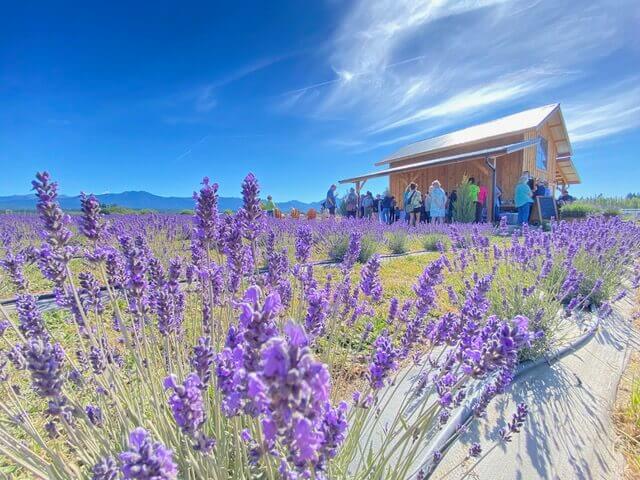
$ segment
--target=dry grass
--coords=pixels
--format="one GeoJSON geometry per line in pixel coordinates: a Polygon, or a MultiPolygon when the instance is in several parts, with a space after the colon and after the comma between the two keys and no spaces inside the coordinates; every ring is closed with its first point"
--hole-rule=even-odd
{"type": "MultiPolygon", "coordinates": [[[[624,456],[626,461],[624,476],[625,480],[640,480],[640,351],[634,350],[631,355],[629,363],[618,387],[614,416],[614,421],[620,437],[620,449],[624,456]]],[[[636,318],[634,322],[635,331],[640,332],[640,318],[636,318]]],[[[636,308],[640,308],[640,290],[636,294],[636,308]]]]}

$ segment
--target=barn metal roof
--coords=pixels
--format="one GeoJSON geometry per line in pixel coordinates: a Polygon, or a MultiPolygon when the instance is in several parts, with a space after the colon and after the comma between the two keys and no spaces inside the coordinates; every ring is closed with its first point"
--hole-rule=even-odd
{"type": "Polygon", "coordinates": [[[484,141],[538,127],[548,119],[559,155],[571,154],[571,149],[563,117],[558,102],[520,112],[478,125],[407,145],[374,165],[381,165],[417,156],[484,141]]]}
{"type": "Polygon", "coordinates": [[[388,168],[356,177],[340,180],[339,183],[351,183],[364,180],[388,175],[394,173],[400,173],[435,165],[455,163],[480,158],[495,157],[522,150],[530,146],[536,145],[540,141],[540,137],[521,142],[499,146],[481,150],[450,156],[446,156],[414,163],[397,167],[388,168]]]}

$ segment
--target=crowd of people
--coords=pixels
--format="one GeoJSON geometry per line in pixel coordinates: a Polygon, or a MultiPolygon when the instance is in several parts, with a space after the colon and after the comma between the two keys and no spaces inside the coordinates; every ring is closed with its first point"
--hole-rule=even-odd
{"type": "MultiPolygon", "coordinates": [[[[516,184],[514,195],[514,202],[518,216],[517,221],[519,225],[530,222],[532,212],[532,206],[537,196],[552,196],[552,192],[546,180],[537,180],[531,176],[529,172],[525,170],[516,184]]],[[[561,194],[556,201],[559,208],[576,200],[569,194],[567,189],[564,186],[561,190],[561,194]]]]}
{"type": "MultiPolygon", "coordinates": [[[[418,223],[441,223],[453,221],[458,194],[456,189],[446,192],[438,180],[434,180],[426,192],[421,192],[415,182],[411,182],[406,188],[400,201],[387,190],[384,194],[373,195],[369,190],[362,196],[352,187],[343,199],[345,217],[375,219],[383,223],[390,224],[402,220],[414,226],[418,223]]],[[[514,206],[517,213],[518,225],[531,220],[532,207],[536,196],[553,196],[547,180],[536,180],[526,170],[518,180],[514,193],[514,206]]],[[[488,212],[489,191],[485,185],[471,177],[464,191],[469,197],[473,210],[471,214],[475,223],[487,222],[488,212]]],[[[322,210],[334,217],[339,207],[336,185],[331,185],[322,204],[322,210]]],[[[493,199],[493,219],[499,219],[503,213],[502,189],[496,184],[493,199]]],[[[268,216],[274,216],[277,206],[269,194],[262,206],[268,216]]],[[[576,200],[568,193],[567,188],[563,188],[557,202],[559,208],[576,200]]]]}
{"type": "MultiPolygon", "coordinates": [[[[402,220],[414,225],[419,222],[425,223],[442,223],[446,221],[451,221],[454,207],[457,197],[456,189],[448,193],[442,188],[440,181],[434,180],[426,193],[418,190],[417,184],[413,182],[408,185],[400,202],[388,190],[383,194],[374,195],[369,191],[359,197],[354,188],[351,188],[344,199],[345,217],[377,219],[382,223],[390,224],[402,220]]],[[[336,193],[336,185],[331,185],[322,207],[331,215],[335,215],[338,204],[336,193]]]]}
{"type": "MultiPolygon", "coordinates": [[[[373,195],[370,191],[360,195],[352,187],[344,198],[344,209],[346,217],[371,219],[376,218],[382,223],[390,224],[402,220],[412,225],[419,223],[440,223],[453,221],[458,194],[456,189],[446,192],[438,180],[434,180],[426,192],[421,192],[415,182],[411,182],[406,188],[401,199],[398,199],[387,190],[384,194],[373,195]]],[[[526,170],[520,178],[515,188],[514,197],[514,204],[518,217],[518,225],[530,221],[532,206],[536,196],[553,196],[548,183],[544,180],[536,180],[526,170]]],[[[493,205],[487,205],[489,201],[489,191],[485,185],[471,177],[465,190],[473,207],[472,217],[474,222],[480,223],[488,220],[488,208],[492,208],[494,213],[493,218],[500,218],[503,210],[503,194],[501,188],[496,184],[493,197],[493,205]]],[[[336,194],[337,185],[331,185],[322,206],[331,216],[335,215],[338,205],[338,198],[336,194]]],[[[564,187],[561,195],[557,200],[559,207],[575,200],[564,187]]]]}

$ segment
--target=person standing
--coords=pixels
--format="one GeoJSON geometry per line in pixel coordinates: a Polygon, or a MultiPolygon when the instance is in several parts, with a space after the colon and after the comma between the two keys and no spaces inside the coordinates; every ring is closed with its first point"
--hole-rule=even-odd
{"type": "Polygon", "coordinates": [[[479,181],[477,184],[479,189],[478,196],[478,204],[476,210],[476,223],[482,222],[485,216],[486,206],[486,202],[488,198],[488,189],[482,184],[479,181]],[[479,208],[479,214],[478,211],[478,206],[479,208]]]}
{"type": "Polygon", "coordinates": [[[427,209],[428,209],[428,194],[423,194],[422,199],[420,214],[419,222],[422,223],[426,223],[428,218],[429,213],[427,209]]]}
{"type": "Polygon", "coordinates": [[[432,223],[444,223],[446,201],[447,199],[445,191],[441,187],[439,180],[434,180],[430,190],[430,215],[432,223]]]}
{"type": "Polygon", "coordinates": [[[374,205],[374,199],[372,193],[368,190],[365,195],[362,199],[362,203],[363,217],[369,220],[372,218],[374,205]]]}
{"type": "Polygon", "coordinates": [[[399,209],[397,206],[397,201],[395,198],[395,196],[391,196],[390,220],[389,223],[393,223],[399,219],[399,209]]]}
{"type": "Polygon", "coordinates": [[[533,193],[528,183],[529,179],[527,175],[523,174],[520,178],[515,188],[514,201],[518,214],[518,224],[521,225],[528,222],[533,201],[533,193]]]}
{"type": "Polygon", "coordinates": [[[457,190],[453,189],[448,197],[447,217],[448,217],[449,222],[453,222],[454,220],[455,205],[457,200],[457,190]]]}
{"type": "Polygon", "coordinates": [[[358,197],[356,193],[354,188],[352,187],[349,192],[345,200],[346,206],[346,217],[356,218],[356,214],[358,207],[358,197]]]}
{"type": "Polygon", "coordinates": [[[470,202],[471,201],[475,208],[474,222],[479,223],[481,215],[482,207],[478,200],[479,192],[479,188],[475,181],[474,177],[470,177],[468,181],[469,185],[468,192],[470,202]]]}
{"type": "Polygon", "coordinates": [[[407,188],[405,192],[405,212],[407,212],[409,216],[409,221],[410,225],[415,226],[420,212],[421,206],[422,196],[421,192],[417,189],[417,185],[412,181],[407,188]]]}
{"type": "Polygon", "coordinates": [[[329,189],[327,193],[324,206],[328,209],[330,216],[335,216],[335,213],[337,202],[335,194],[336,188],[337,188],[335,184],[332,184],[329,189]]]}
{"type": "Polygon", "coordinates": [[[266,200],[263,205],[263,208],[268,216],[270,217],[274,217],[275,215],[275,211],[277,208],[276,204],[274,203],[271,195],[268,195],[266,200]]]}
{"type": "Polygon", "coordinates": [[[386,191],[384,197],[381,201],[381,223],[391,224],[392,198],[388,191],[386,191]]]}
{"type": "Polygon", "coordinates": [[[373,210],[373,216],[379,220],[381,223],[381,195],[379,194],[378,193],[374,199],[373,210]]]}
{"type": "Polygon", "coordinates": [[[559,207],[561,207],[567,204],[569,204],[575,201],[575,198],[569,194],[568,190],[564,187],[561,190],[561,196],[559,197],[557,202],[559,207]]]}
{"type": "Polygon", "coordinates": [[[502,196],[502,191],[496,182],[494,190],[494,221],[499,221],[500,219],[502,196]]]}

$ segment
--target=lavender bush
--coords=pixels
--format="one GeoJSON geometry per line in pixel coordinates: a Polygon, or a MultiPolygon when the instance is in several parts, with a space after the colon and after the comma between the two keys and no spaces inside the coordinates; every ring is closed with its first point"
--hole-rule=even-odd
{"type": "MultiPolygon", "coordinates": [[[[634,224],[595,216],[583,223],[553,223],[551,233],[528,229],[509,239],[490,239],[490,227],[381,225],[363,220],[305,221],[265,219],[261,212],[257,178],[249,174],[242,185],[244,207],[234,215],[217,213],[217,186],[206,179],[194,196],[195,216],[115,216],[105,221],[93,196],[83,196],[81,217],[68,217],[57,204],[57,185],[43,172],[34,181],[39,214],[0,223],[5,282],[17,296],[15,314],[0,308],[0,375],[5,402],[0,403],[0,451],[4,461],[25,477],[113,479],[238,478],[425,478],[433,473],[445,452],[437,450],[427,462],[421,457],[458,408],[470,401],[477,422],[492,400],[507,389],[519,360],[541,353],[557,340],[557,319],[592,305],[605,312],[612,295],[623,296],[621,281],[626,276],[639,283],[639,272],[629,272],[640,245],[640,229],[634,224]],[[385,290],[381,259],[363,239],[380,246],[387,235],[406,235],[445,235],[452,248],[445,252],[444,241],[406,295],[392,299],[385,290]],[[55,294],[56,312],[41,313],[30,286],[33,268],[38,268],[55,294]],[[310,261],[329,238],[340,237],[345,246],[333,269],[320,269],[310,261]],[[615,273],[597,276],[605,265],[615,273]],[[334,383],[349,374],[349,385],[334,383]]],[[[523,404],[501,433],[500,442],[505,445],[524,426],[527,410],[523,404]]],[[[472,444],[468,459],[480,460],[488,454],[472,444]]]]}

